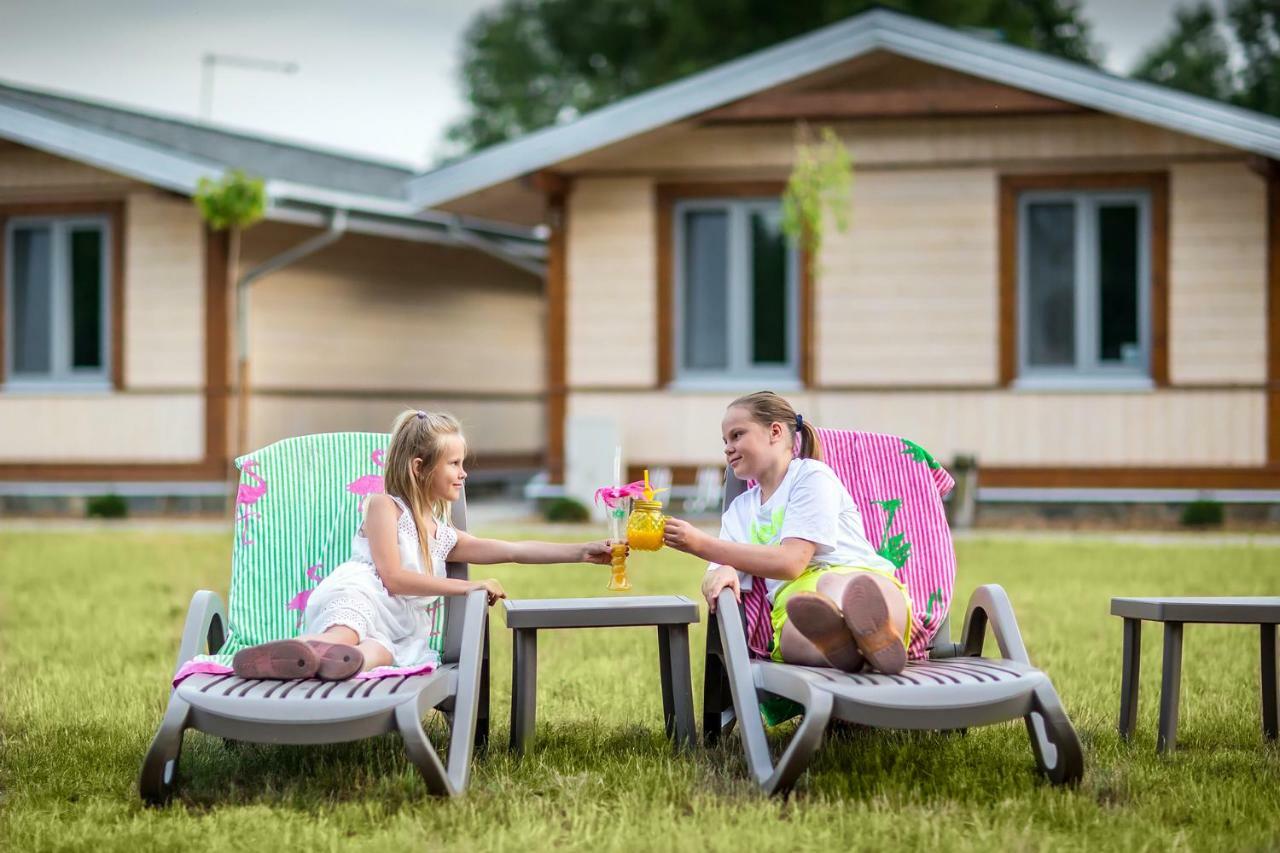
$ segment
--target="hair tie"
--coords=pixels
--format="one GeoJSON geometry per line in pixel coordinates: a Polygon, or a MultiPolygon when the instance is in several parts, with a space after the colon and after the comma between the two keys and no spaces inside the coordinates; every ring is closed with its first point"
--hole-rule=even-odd
{"type": "Polygon", "coordinates": [[[419,409],[416,413],[416,417],[420,420],[427,418],[427,413],[419,409]]]}
{"type": "Polygon", "coordinates": [[[797,429],[802,429],[804,423],[803,416],[797,412],[796,417],[796,423],[797,429]]]}

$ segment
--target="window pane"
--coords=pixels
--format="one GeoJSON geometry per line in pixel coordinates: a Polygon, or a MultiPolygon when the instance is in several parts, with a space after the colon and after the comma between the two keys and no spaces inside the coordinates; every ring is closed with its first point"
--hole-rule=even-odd
{"type": "Polygon", "coordinates": [[[750,215],[753,289],[752,300],[752,362],[757,365],[770,364],[785,364],[788,360],[788,325],[787,272],[788,262],[787,242],[781,228],[781,210],[775,209],[766,211],[754,211],[750,215]]]}
{"type": "Polygon", "coordinates": [[[71,231],[71,367],[102,367],[102,232],[96,228],[71,231]]]}
{"type": "Polygon", "coordinates": [[[1100,320],[1098,357],[1100,361],[1132,365],[1138,364],[1141,359],[1139,331],[1139,210],[1135,204],[1101,206],[1098,213],[1099,300],[1100,320]]]}
{"type": "Polygon", "coordinates": [[[1075,206],[1072,202],[1031,203],[1026,207],[1028,266],[1027,356],[1029,365],[1038,367],[1049,366],[1067,367],[1075,365],[1075,304],[1074,291],[1075,269],[1075,206]]]}
{"type": "Polygon", "coordinates": [[[46,227],[36,228],[18,228],[13,231],[12,289],[13,369],[15,373],[49,373],[51,369],[51,267],[50,230],[46,227]]]}
{"type": "Polygon", "coordinates": [[[683,218],[685,254],[684,262],[683,329],[684,367],[692,369],[727,369],[729,364],[728,328],[728,214],[723,211],[687,211],[683,218]]]}

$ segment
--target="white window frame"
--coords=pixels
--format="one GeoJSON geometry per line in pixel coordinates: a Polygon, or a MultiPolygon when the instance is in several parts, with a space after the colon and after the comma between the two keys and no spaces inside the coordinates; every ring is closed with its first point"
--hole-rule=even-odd
{"type": "Polygon", "coordinates": [[[796,387],[799,381],[799,294],[800,262],[798,249],[792,243],[787,252],[787,362],[781,365],[756,366],[751,364],[750,346],[753,332],[752,293],[748,277],[751,267],[749,232],[749,215],[757,210],[777,211],[782,202],[776,197],[709,197],[676,201],[673,207],[673,340],[676,385],[686,388],[722,388],[727,386],[771,383],[778,388],[796,387]],[[725,212],[728,216],[727,287],[728,310],[727,327],[729,354],[728,367],[722,370],[690,369],[685,366],[685,318],[684,313],[686,237],[684,229],[685,214],[693,211],[725,212]]]}
{"type": "Polygon", "coordinates": [[[112,265],[113,237],[111,220],[106,216],[90,215],[86,216],[16,216],[5,223],[4,242],[5,353],[3,387],[5,391],[83,390],[96,391],[110,388],[112,355],[111,324],[112,265]],[[31,227],[48,227],[50,231],[51,264],[50,268],[51,300],[51,369],[48,373],[22,374],[16,371],[14,355],[15,333],[14,231],[31,227]],[[69,259],[69,235],[72,230],[87,226],[96,227],[101,232],[100,277],[101,299],[100,324],[101,364],[99,368],[72,368],[72,289],[69,259]]]}
{"type": "Polygon", "coordinates": [[[1018,373],[1017,386],[1028,388],[1054,387],[1087,389],[1112,387],[1127,389],[1151,387],[1152,317],[1151,247],[1152,237],[1151,194],[1148,190],[1080,191],[1033,190],[1020,193],[1018,199],[1018,373]],[[1033,366],[1029,362],[1030,330],[1028,206],[1039,203],[1073,203],[1075,207],[1075,365],[1068,367],[1033,366]],[[1138,210],[1138,311],[1139,357],[1137,364],[1108,364],[1100,361],[1097,354],[1100,331],[1099,299],[1098,208],[1117,203],[1135,204],[1138,210]]]}

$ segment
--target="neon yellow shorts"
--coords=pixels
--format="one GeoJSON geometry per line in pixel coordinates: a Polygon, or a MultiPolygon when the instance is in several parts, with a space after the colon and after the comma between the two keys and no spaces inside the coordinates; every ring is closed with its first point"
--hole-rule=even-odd
{"type": "Polygon", "coordinates": [[[901,592],[907,608],[907,620],[903,640],[904,646],[909,646],[911,637],[912,611],[912,601],[904,584],[891,572],[869,568],[845,566],[812,566],[799,576],[778,589],[775,595],[771,613],[771,620],[773,627],[773,646],[771,652],[772,659],[781,663],[780,639],[782,628],[787,620],[785,602],[790,596],[798,592],[816,592],[818,580],[825,574],[831,572],[846,574],[860,572],[870,572],[889,578],[901,592]]]}

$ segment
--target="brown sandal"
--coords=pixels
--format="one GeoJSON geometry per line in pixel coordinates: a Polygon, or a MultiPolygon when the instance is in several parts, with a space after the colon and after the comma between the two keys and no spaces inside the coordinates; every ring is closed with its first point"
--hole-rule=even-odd
{"type": "Polygon", "coordinates": [[[852,579],[846,586],[842,596],[843,618],[863,655],[874,669],[886,674],[899,674],[906,666],[907,656],[902,636],[894,630],[890,622],[889,611],[880,588],[871,576],[861,575],[852,579]]]}
{"type": "Polygon", "coordinates": [[[311,640],[306,642],[314,651],[318,660],[316,677],[322,680],[338,681],[347,679],[361,671],[364,665],[364,656],[360,649],[352,645],[311,640]]]}
{"type": "Polygon", "coordinates": [[[813,644],[832,667],[848,672],[856,672],[863,668],[864,659],[838,607],[828,596],[813,592],[797,592],[788,598],[785,605],[788,619],[798,632],[813,644]]]}
{"type": "Polygon", "coordinates": [[[248,679],[279,679],[284,680],[314,678],[320,662],[315,651],[306,643],[296,640],[280,640],[257,645],[240,650],[233,658],[232,669],[237,676],[248,679]]]}

